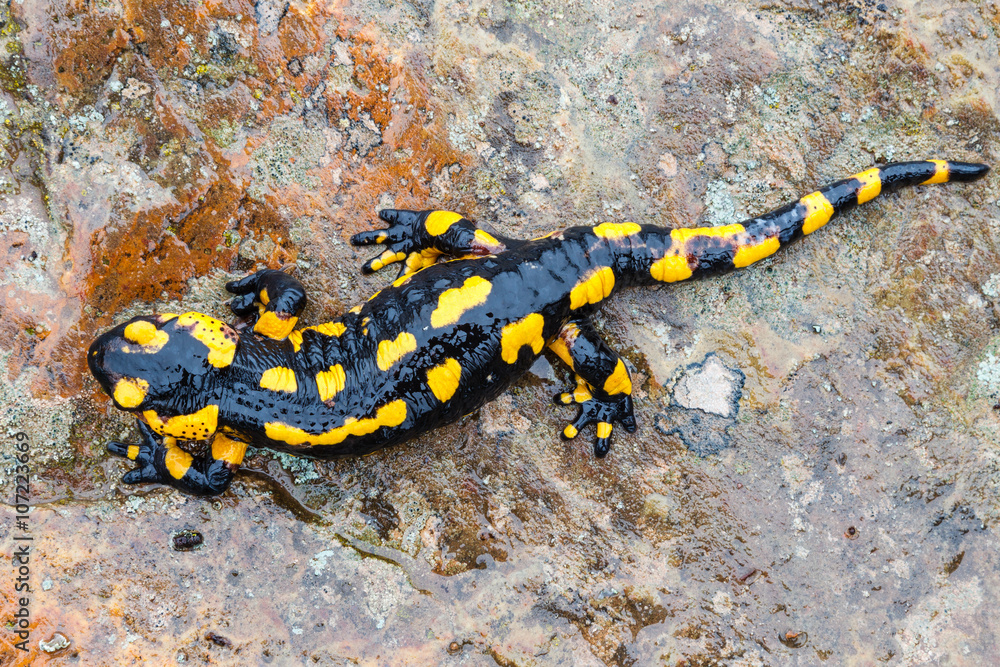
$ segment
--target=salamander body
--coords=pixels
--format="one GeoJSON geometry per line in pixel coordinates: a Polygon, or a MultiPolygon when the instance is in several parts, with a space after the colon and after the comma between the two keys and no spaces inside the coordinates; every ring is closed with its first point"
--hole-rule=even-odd
{"type": "Polygon", "coordinates": [[[224,492],[250,444],[320,458],[360,455],[402,441],[466,415],[499,395],[548,348],[576,373],[576,387],[557,397],[557,402],[578,405],[578,416],[562,433],[572,439],[585,427],[596,423],[595,455],[606,455],[615,425],[635,431],[631,380],[622,359],[604,342],[589,320],[593,312],[620,287],[678,281],[748,266],[829,222],[836,215],[902,186],[976,180],[989,170],[985,165],[930,160],[877,167],[825,187],[779,209],[735,225],[679,230],[627,222],[574,227],[531,241],[491,236],[455,212],[381,210],[386,228],[353,236],[354,245],[377,245],[384,250],[362,268],[368,273],[401,262],[401,274],[393,283],[337,320],[296,329],[307,296],[300,282],[281,271],[265,270],[225,285],[235,296],[230,309],[251,321],[242,331],[201,313],[165,314],[137,317],[99,336],[87,353],[89,368],[118,408],[136,415],[142,440],[139,444],[109,443],[109,450],[138,464],[122,478],[125,483],[160,482],[200,495],[224,492]],[[205,456],[195,457],[179,446],[179,441],[212,441],[205,456]]]}

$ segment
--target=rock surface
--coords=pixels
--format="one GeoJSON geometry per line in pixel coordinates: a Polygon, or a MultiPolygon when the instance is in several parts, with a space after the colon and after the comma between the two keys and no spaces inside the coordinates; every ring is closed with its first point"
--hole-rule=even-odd
{"type": "MultiPolygon", "coordinates": [[[[1000,367],[1000,169],[976,185],[920,188],[877,200],[798,245],[745,271],[709,281],[625,293],[605,309],[597,324],[634,370],[638,433],[618,432],[609,457],[595,461],[585,440],[559,441],[568,413],[549,402],[570,380],[564,367],[540,365],[495,404],[423,439],[358,460],[327,463],[256,451],[228,493],[214,501],[119,485],[125,466],[103,443],[133,435],[86,372],[83,352],[97,331],[150,310],[225,313],[223,281],[259,267],[295,264],[311,295],[307,324],[367,299],[389,276],[362,277],[348,236],[369,227],[379,207],[452,208],[510,235],[533,237],[569,224],[627,220],[676,226],[726,223],[764,211],[877,162],[932,157],[1000,163],[1000,11],[996,2],[628,2],[401,2],[18,0],[0,5],[0,368],[0,427],[30,436],[31,640],[23,653],[9,629],[19,602],[12,569],[0,577],[3,664],[326,664],[581,665],[998,664],[1000,367]],[[688,450],[678,432],[653,427],[669,416],[678,373],[712,355],[745,375],[737,413],[722,425],[729,445],[704,459],[688,450]],[[185,552],[171,547],[181,531],[198,531],[204,542],[185,552]]],[[[16,494],[15,437],[0,441],[5,503],[16,494]]],[[[13,556],[16,506],[0,506],[3,555],[13,556]]]]}

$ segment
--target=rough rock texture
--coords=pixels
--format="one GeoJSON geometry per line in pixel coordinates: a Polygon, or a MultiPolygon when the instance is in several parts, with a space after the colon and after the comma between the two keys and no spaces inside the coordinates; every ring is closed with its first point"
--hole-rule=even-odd
{"type": "MultiPolygon", "coordinates": [[[[584,665],[995,664],[999,662],[1000,376],[1000,169],[975,186],[925,187],[878,200],[762,265],[712,281],[628,292],[606,308],[597,323],[634,369],[639,432],[618,432],[610,456],[595,461],[585,439],[563,444],[557,436],[570,414],[549,404],[569,380],[564,367],[543,362],[495,405],[413,443],[357,460],[329,464],[255,451],[229,493],[213,501],[118,484],[126,465],[108,456],[103,443],[133,434],[86,373],[83,351],[97,330],[149,310],[225,313],[222,281],[258,267],[294,264],[311,293],[307,324],[361,302],[390,277],[362,277],[347,237],[370,226],[378,206],[457,208],[507,234],[532,237],[566,224],[628,219],[678,226],[739,220],[879,161],[940,157],[1000,163],[1000,4],[987,2],[607,2],[308,2],[301,0],[12,0],[0,4],[0,416],[5,437],[22,430],[31,438],[31,639],[27,655],[13,648],[14,569],[0,573],[0,662],[7,664],[323,664],[584,665]],[[710,355],[747,376],[726,448],[704,459],[687,450],[680,435],[653,426],[668,417],[678,373],[710,355]],[[205,537],[194,551],[174,551],[171,536],[193,528],[205,537]]],[[[14,438],[0,440],[5,503],[15,496],[14,438]]],[[[4,558],[15,550],[14,505],[0,508],[4,558]]]]}

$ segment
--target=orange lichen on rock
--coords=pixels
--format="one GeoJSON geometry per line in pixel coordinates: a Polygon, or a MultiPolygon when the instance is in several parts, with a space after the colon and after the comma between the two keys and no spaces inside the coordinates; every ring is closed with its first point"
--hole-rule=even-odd
{"type": "MultiPolygon", "coordinates": [[[[47,214],[65,227],[65,239],[54,238],[37,252],[49,258],[50,294],[17,296],[48,305],[53,321],[21,322],[0,331],[0,345],[19,350],[10,363],[14,372],[26,365],[46,366],[59,381],[37,389],[42,393],[77,393],[86,374],[80,351],[98,330],[113,323],[138,302],[149,304],[184,296],[191,280],[220,268],[236,272],[262,265],[279,266],[296,260],[299,250],[290,239],[293,220],[320,219],[322,233],[345,236],[366,226],[384,193],[399,193],[402,206],[426,202],[433,179],[460,174],[473,159],[447,144],[446,113],[434,109],[425,83],[424,60],[410,57],[411,42],[388,39],[375,24],[358,25],[339,8],[316,2],[297,3],[271,16],[246,3],[220,1],[192,7],[131,1],[108,7],[55,0],[13,5],[11,10],[23,31],[25,79],[66,109],[91,105],[89,128],[64,126],[65,139],[45,147],[40,140],[25,149],[46,151],[42,176],[47,214]],[[26,329],[49,336],[21,336],[26,329]]],[[[316,243],[320,257],[341,252],[322,239],[305,237],[300,244],[316,243]]]]}

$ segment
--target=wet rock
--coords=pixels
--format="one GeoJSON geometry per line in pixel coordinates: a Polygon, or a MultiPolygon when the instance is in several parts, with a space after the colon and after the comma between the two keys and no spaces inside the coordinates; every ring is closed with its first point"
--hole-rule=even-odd
{"type": "Polygon", "coordinates": [[[678,502],[672,497],[661,494],[654,493],[648,495],[644,498],[642,512],[644,515],[659,519],[668,520],[677,512],[680,506],[678,502]]]}
{"type": "Polygon", "coordinates": [[[667,412],[656,416],[656,426],[666,435],[678,435],[689,450],[702,457],[718,453],[730,444],[729,431],[735,422],[745,377],[742,371],[725,366],[715,354],[709,354],[703,362],[688,366],[681,374],[675,385],[670,406],[667,412]]]}
{"type": "Polygon", "coordinates": [[[259,0],[253,4],[259,33],[263,37],[267,37],[275,33],[278,29],[280,21],[288,11],[290,4],[290,0],[259,0]]]}
{"type": "Polygon", "coordinates": [[[673,393],[673,402],[683,408],[690,410],[698,410],[725,418],[735,419],[738,409],[738,403],[745,380],[745,375],[741,370],[728,368],[715,354],[709,354],[702,363],[688,366],[675,386],[673,393]]]}
{"type": "MultiPolygon", "coordinates": [[[[996,162],[1000,79],[994,18],[983,3],[839,7],[818,4],[654,3],[370,3],[129,3],[32,1],[0,5],[0,368],[0,430],[30,436],[36,627],[68,628],[91,662],[216,662],[230,651],[243,662],[546,664],[776,664],[812,661],[903,664],[1000,661],[991,635],[969,629],[998,626],[995,554],[998,312],[997,172],[974,186],[918,188],[868,204],[752,268],[701,282],[622,292],[597,317],[597,326],[634,367],[637,434],[619,432],[608,458],[596,462],[585,439],[558,440],[567,415],[550,407],[550,393],[573,378],[554,357],[488,408],[417,441],[355,460],[317,462],[254,450],[227,495],[207,502],[163,489],[118,488],[124,464],[107,456],[104,442],[129,439],[135,421],[112,409],[90,379],[80,353],[99,330],[141,313],[195,310],[225,316],[223,282],[258,266],[296,265],[311,294],[303,323],[316,323],[361,302],[388,280],[355,272],[359,258],[345,241],[385,206],[452,208],[512,236],[531,238],[574,224],[626,220],[684,228],[764,212],[881,160],[935,157],[996,162]],[[180,525],[211,526],[212,549],[184,555],[165,548],[180,525]]],[[[0,475],[9,489],[18,474],[9,439],[0,442],[0,475]]],[[[45,661],[40,641],[21,660],[45,661]]],[[[0,601],[17,599],[7,577],[0,601]]]]}
{"type": "Polygon", "coordinates": [[[71,643],[67,637],[61,633],[56,632],[47,640],[40,641],[39,646],[43,652],[50,654],[56,653],[69,647],[71,643]]]}

